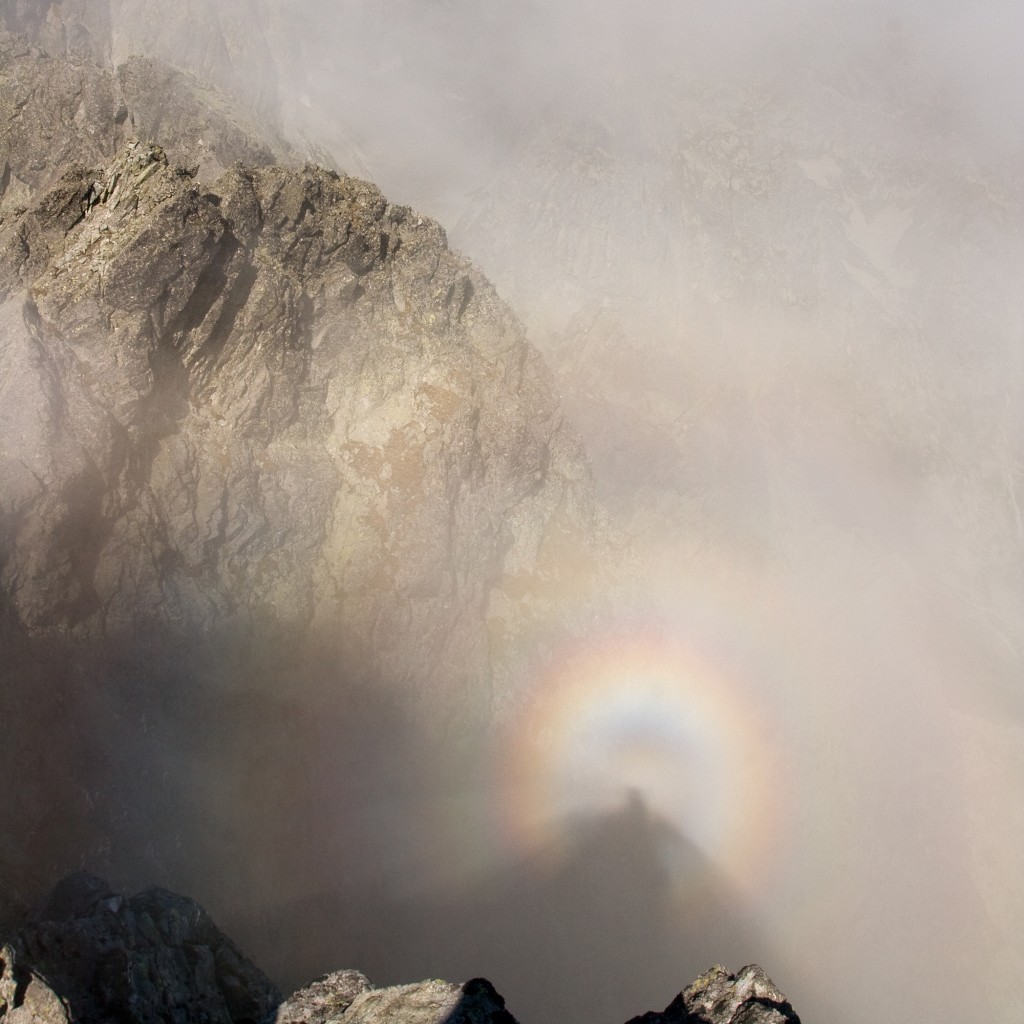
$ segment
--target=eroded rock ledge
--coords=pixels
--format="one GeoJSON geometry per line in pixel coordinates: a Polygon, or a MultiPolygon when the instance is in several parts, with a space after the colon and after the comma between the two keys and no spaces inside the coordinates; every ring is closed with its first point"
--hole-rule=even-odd
{"type": "MultiPolygon", "coordinates": [[[[4,759],[33,780],[0,813],[0,831],[19,836],[26,821],[53,820],[37,830],[49,878],[111,848],[153,849],[154,860],[178,856],[174,843],[158,838],[168,817],[205,814],[183,773],[164,769],[194,759],[197,743],[223,776],[271,795],[272,816],[302,815],[296,796],[319,770],[287,757],[294,779],[267,757],[267,784],[256,783],[248,751],[308,747],[308,721],[339,720],[333,750],[350,737],[395,734],[395,716],[430,740],[484,723],[509,687],[502,675],[532,622],[555,623],[559,606],[581,608],[603,565],[588,466],[541,359],[485,277],[450,247],[440,225],[386,199],[373,185],[314,166],[300,170],[236,165],[208,187],[155,144],[132,141],[104,166],[76,165],[0,223],[0,637],[11,682],[0,696],[5,717],[20,724],[4,759]],[[217,722],[217,738],[200,737],[196,724],[217,722]]],[[[34,899],[43,859],[27,839],[0,852],[0,884],[34,899]]],[[[225,821],[228,841],[251,850],[248,821],[225,821]]],[[[115,873],[125,866],[92,859],[115,873]]]]}
{"type": "Polygon", "coordinates": [[[90,640],[160,624],[181,632],[265,615],[301,628],[344,629],[350,647],[371,650],[391,679],[423,674],[478,688],[500,650],[512,608],[538,571],[557,575],[559,565],[542,566],[542,545],[585,548],[591,532],[589,475],[578,438],[564,420],[543,364],[487,280],[449,247],[439,225],[387,201],[373,185],[320,169],[234,168],[208,190],[167,160],[160,146],[132,142],[106,168],[75,167],[0,233],[0,372],[4,442],[0,464],[0,573],[10,610],[27,631],[90,640]]]}
{"type": "MultiPolygon", "coordinates": [[[[274,986],[217,927],[196,901],[155,888],[129,898],[115,893],[101,879],[81,871],[63,880],[0,952],[0,1020],[5,1024],[99,1024],[117,1020],[182,1024],[320,1024],[517,1024],[502,997],[488,980],[476,978],[459,985],[437,979],[377,989],[363,973],[350,969],[327,974],[284,1000],[274,986]]],[[[665,1011],[634,1018],[629,1024],[800,1024],[794,1009],[759,966],[747,966],[734,975],[718,964],[676,997],[665,1011]]]]}

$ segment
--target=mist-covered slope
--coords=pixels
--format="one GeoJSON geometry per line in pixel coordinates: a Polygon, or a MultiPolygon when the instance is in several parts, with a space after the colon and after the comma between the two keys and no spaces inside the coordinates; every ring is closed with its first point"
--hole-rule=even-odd
{"type": "Polygon", "coordinates": [[[277,106],[275,63],[267,38],[273,38],[273,25],[287,20],[283,10],[273,17],[273,5],[236,2],[213,5],[198,2],[181,4],[172,9],[159,7],[148,0],[99,0],[10,0],[0,14],[4,28],[31,40],[53,57],[72,56],[102,66],[118,65],[134,55],[144,55],[196,73],[203,82],[232,94],[248,113],[262,115],[265,121],[273,120],[277,106]]]}
{"type": "MultiPolygon", "coordinates": [[[[431,763],[410,734],[471,746],[495,703],[494,683],[548,591],[598,578],[599,529],[579,439],[565,422],[541,361],[487,280],[448,247],[439,225],[385,199],[374,186],[323,169],[237,166],[208,185],[149,142],[126,141],[106,166],[72,161],[49,187],[30,189],[71,145],[65,120],[47,115],[31,88],[5,141],[5,162],[20,185],[3,198],[2,251],[2,536],[4,719],[18,724],[4,748],[5,770],[22,781],[3,803],[3,875],[9,893],[27,892],[83,858],[128,874],[210,878],[234,863],[222,900],[245,898],[272,882],[277,902],[332,886],[337,859],[366,839],[359,815],[375,813],[373,797],[431,763]],[[288,834],[329,822],[318,840],[291,845],[288,834]]],[[[81,64],[49,62],[51,96],[70,76],[84,103],[115,110],[113,79],[81,64]]],[[[15,52],[8,73],[16,80],[39,57],[15,52]]]]}
{"type": "Polygon", "coordinates": [[[1019,176],[1019,123],[1010,115],[998,129],[977,123],[974,104],[923,60],[915,32],[896,28],[845,44],[821,25],[821,38],[755,56],[747,70],[672,67],[670,36],[663,53],[600,34],[622,72],[583,74],[579,97],[555,96],[517,137],[502,170],[466,202],[460,228],[527,316],[531,331],[556,368],[566,401],[585,437],[604,499],[623,516],[661,583],[653,614],[703,633],[697,644],[715,649],[717,633],[753,651],[743,672],[758,709],[783,721],[786,768],[773,783],[787,790],[786,879],[762,905],[802,975],[871,973],[874,990],[855,997],[861,1015],[878,1013],[883,991],[909,1020],[967,1008],[956,975],[984,976],[986,1014],[1009,1022],[1021,1009],[1000,979],[1024,976],[1018,855],[1024,815],[1024,533],[1021,529],[1024,311],[1018,281],[1024,265],[1024,211],[1019,176]],[[805,909],[785,924],[792,897],[805,909]]]}
{"type": "Polygon", "coordinates": [[[0,180],[0,216],[5,218],[22,213],[31,197],[54,182],[71,163],[107,163],[128,140],[158,138],[171,159],[191,168],[200,181],[211,181],[237,160],[255,167],[276,163],[293,167],[310,154],[289,145],[271,123],[258,123],[246,115],[230,97],[190,75],[159,60],[135,55],[116,67],[104,67],[85,57],[53,56],[16,34],[0,31],[0,108],[4,120],[0,136],[4,162],[0,180]]]}
{"type": "MultiPolygon", "coordinates": [[[[1017,38],[1020,17],[996,5],[959,12],[914,4],[843,11],[837,4],[726,5],[720,12],[652,5],[402,6],[404,29],[391,36],[364,6],[374,78],[392,120],[401,119],[403,86],[448,149],[420,175],[390,148],[388,131],[361,142],[384,180],[399,180],[443,214],[520,310],[581,428],[602,498],[620,515],[654,580],[645,602],[620,607],[620,622],[654,622],[740,677],[739,689],[771,730],[779,760],[762,777],[776,817],[763,834],[763,858],[740,870],[801,980],[800,1006],[853,1018],[898,1010],[906,1019],[982,1012],[1015,1021],[1021,1006],[1003,980],[1024,978],[1019,849],[1024,838],[1023,205],[1019,82],[1004,38],[1017,38]],[[843,976],[850,1000],[844,1008],[819,1009],[806,996],[823,978],[843,976]],[[956,978],[985,977],[984,1010],[972,1007],[956,978]]],[[[336,75],[327,62],[310,67],[311,88],[329,110],[336,75]]],[[[654,729],[643,746],[669,778],[687,778],[674,770],[654,729]]]]}
{"type": "Polygon", "coordinates": [[[3,751],[5,773],[20,780],[2,802],[4,917],[69,867],[84,864],[135,884],[175,884],[199,893],[281,979],[295,984],[340,963],[357,962],[384,980],[490,970],[536,1020],[622,1016],[671,995],[680,971],[763,948],[729,879],[648,800],[613,783],[601,804],[580,815],[566,800],[582,766],[563,765],[551,800],[525,777],[559,754],[560,730],[519,717],[522,706],[565,696],[557,678],[539,687],[535,677],[582,637],[601,634],[617,557],[593,502],[589,468],[538,355],[485,278],[449,247],[438,224],[388,202],[374,186],[320,168],[235,165],[214,181],[203,181],[182,132],[177,167],[161,146],[109,130],[111,78],[80,60],[51,58],[11,40],[12,82],[31,83],[14,107],[4,158],[12,173],[0,228],[2,479],[2,715],[17,727],[3,751]],[[108,127],[97,147],[121,146],[106,164],[55,166],[35,153],[73,153],[73,120],[45,116],[85,108],[84,131],[108,127]],[[42,104],[37,74],[53,84],[42,104]]]}

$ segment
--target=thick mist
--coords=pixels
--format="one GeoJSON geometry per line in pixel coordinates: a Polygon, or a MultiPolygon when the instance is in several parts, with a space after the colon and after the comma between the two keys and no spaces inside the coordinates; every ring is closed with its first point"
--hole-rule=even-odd
{"type": "MultiPolygon", "coordinates": [[[[83,718],[128,718],[134,743],[104,762],[107,776],[141,764],[135,803],[154,802],[136,831],[160,853],[108,856],[127,882],[188,886],[279,980],[300,985],[317,971],[356,966],[380,983],[430,976],[489,976],[524,1024],[564,1020],[611,1024],[662,1005],[711,962],[760,962],[806,1020],[1020,1020],[1024,970],[1024,314],[1023,89],[1017,67],[1024,17],[1012,3],[719,4],[711,11],[691,3],[300,2],[286,19],[270,0],[200,6],[211,39],[195,57],[184,20],[134,30],[132,1],[110,5],[114,57],[142,48],[217,77],[279,115],[286,131],[444,224],[450,240],[491,277],[548,361],[590,456],[597,490],[630,567],[597,601],[566,586],[557,615],[504,657],[485,723],[452,709],[440,734],[389,692],[350,686],[336,655],[203,639],[180,709],[147,707],[133,686],[148,657],[109,654],[118,686],[99,712],[80,694],[83,718]],[[222,663],[241,647],[259,685],[222,663]],[[176,723],[189,716],[205,724],[183,740],[176,723]]],[[[41,862],[66,822],[37,825],[41,862]]],[[[65,843],[97,847],[84,822],[65,843]]]]}
{"type": "MultiPolygon", "coordinates": [[[[347,6],[338,28],[309,43],[310,62],[283,101],[321,130],[338,158],[438,216],[508,296],[558,373],[565,401],[584,433],[600,490],[651,572],[645,601],[624,600],[593,646],[607,655],[578,685],[622,718],[596,724],[558,797],[563,813],[607,811],[616,788],[634,791],[680,833],[700,836],[708,860],[743,895],[745,923],[757,922],[759,948],[737,954],[762,959],[806,1017],[922,1019],[968,1013],[1015,1020],[1024,965],[1019,847],[1024,816],[1024,703],[1021,657],[1024,586],[1021,468],[1024,225],[1017,167],[1024,142],[1014,44],[1023,27],[1011,6],[732,4],[706,10],[682,4],[539,4],[347,6]],[[703,739],[742,747],[756,781],[719,788],[723,761],[693,762],[694,737],[655,728],[600,680],[610,664],[634,694],[646,685],[629,657],[617,668],[606,634],[641,629],[676,638],[701,663],[700,684],[741,705],[764,732],[754,744],[739,726],[703,721],[703,739]],[[759,824],[754,838],[711,825],[692,787],[759,824]],[[987,993],[964,996],[967,977],[987,993]]],[[[564,744],[588,727],[566,714],[564,744]]],[[[577,940],[605,950],[588,927],[577,940]]]]}

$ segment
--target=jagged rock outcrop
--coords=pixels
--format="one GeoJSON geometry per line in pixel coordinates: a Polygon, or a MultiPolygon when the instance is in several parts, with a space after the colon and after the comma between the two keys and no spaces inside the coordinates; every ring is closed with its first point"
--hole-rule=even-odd
{"type": "Polygon", "coordinates": [[[187,1021],[197,1024],[223,1024],[259,1020],[280,1004],[281,996],[273,984],[239,950],[195,901],[160,889],[149,889],[129,899],[112,891],[102,880],[84,872],[64,878],[1,955],[3,975],[0,985],[0,1019],[7,1024],[60,1024],[128,1020],[136,1022],[187,1021]]]}
{"type": "MultiPolygon", "coordinates": [[[[377,988],[359,970],[340,970],[317,979],[284,1000],[273,985],[216,926],[196,901],[161,889],[150,889],[130,898],[115,893],[100,877],[79,871],[61,881],[9,943],[0,948],[0,1020],[5,1024],[59,1024],[127,1020],[144,1024],[171,1020],[202,1024],[422,1024],[517,1024],[501,996],[486,978],[474,978],[460,985],[437,979],[377,988]]],[[[759,966],[747,966],[734,976],[718,964],[682,992],[663,1013],[647,1013],[628,1024],[800,1024],[790,1004],[759,966]]]]}
{"type": "MultiPolygon", "coordinates": [[[[366,977],[356,971],[341,971],[324,977],[290,996],[264,1024],[376,1024],[387,1021],[399,1021],[403,1024],[515,1024],[515,1019],[489,981],[477,978],[460,986],[436,980],[375,990],[366,977]]],[[[628,1024],[800,1024],[800,1019],[785,996],[758,965],[748,965],[735,974],[716,964],[676,997],[663,1013],[650,1012],[632,1019],[628,1024]]]]}
{"type": "Polygon", "coordinates": [[[386,201],[373,186],[314,168],[233,170],[205,193],[157,147],[132,144],[103,171],[75,168],[3,234],[4,357],[4,584],[11,607],[26,627],[84,638],[167,617],[186,627],[270,605],[285,621],[342,623],[397,671],[409,636],[421,636],[418,673],[463,647],[463,683],[487,662],[481,639],[466,635],[485,621],[488,591],[507,573],[531,572],[551,519],[568,531],[585,511],[586,472],[576,436],[565,426],[539,360],[484,278],[448,249],[440,227],[386,201]],[[430,628],[436,612],[448,607],[448,629],[430,628]]]}
{"type": "Polygon", "coordinates": [[[344,1013],[356,998],[374,988],[368,978],[359,971],[349,969],[333,972],[318,979],[294,993],[276,1009],[272,1019],[277,1024],[324,1024],[344,1013]]]}
{"type": "Polygon", "coordinates": [[[376,989],[358,972],[342,971],[324,977],[292,995],[263,1024],[384,1024],[390,1020],[408,1024],[516,1024],[516,1020],[506,1009],[504,1000],[489,981],[478,978],[459,985],[437,979],[376,989]]]}
{"type": "MultiPolygon", "coordinates": [[[[564,421],[544,367],[514,318],[482,275],[449,248],[440,226],[386,200],[374,186],[321,169],[235,168],[206,188],[156,146],[132,141],[105,167],[74,166],[0,230],[0,628],[13,682],[3,690],[5,720],[21,723],[4,754],[27,782],[4,809],[6,874],[54,872],[61,863],[35,856],[32,836],[71,849],[110,850],[112,828],[138,849],[180,849],[180,817],[200,815],[209,790],[192,791],[183,758],[235,764],[230,785],[255,788],[278,814],[301,820],[310,764],[266,755],[285,735],[315,757],[295,714],[343,723],[348,750],[368,741],[358,708],[384,700],[429,733],[482,720],[493,706],[495,677],[518,631],[560,586],[582,595],[598,571],[589,477],[578,438],[564,421]],[[241,764],[253,748],[263,750],[262,768],[241,764]]],[[[217,820],[247,817],[239,798],[217,820]]]]}
{"type": "Polygon", "coordinates": [[[800,1024],[800,1020],[787,999],[758,965],[750,965],[733,974],[720,965],[715,965],[675,998],[662,1013],[649,1012],[632,1020],[628,1024],[800,1024]]]}

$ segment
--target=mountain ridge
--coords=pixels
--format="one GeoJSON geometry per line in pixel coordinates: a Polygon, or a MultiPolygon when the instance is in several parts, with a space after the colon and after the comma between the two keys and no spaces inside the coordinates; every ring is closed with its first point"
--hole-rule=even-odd
{"type": "MultiPolygon", "coordinates": [[[[120,895],[99,877],[80,872],[63,879],[10,940],[0,947],[0,1020],[10,1024],[92,1024],[117,1018],[141,1022],[181,1018],[197,1024],[381,1024],[389,1020],[409,1024],[518,1024],[493,984],[481,977],[459,985],[437,979],[379,988],[357,969],[334,970],[285,998],[195,901],[161,889],[150,889],[131,897],[120,895]]],[[[677,995],[663,1013],[646,1013],[627,1024],[801,1024],[793,1008],[760,967],[751,964],[734,974],[717,964],[677,995]]]]}

